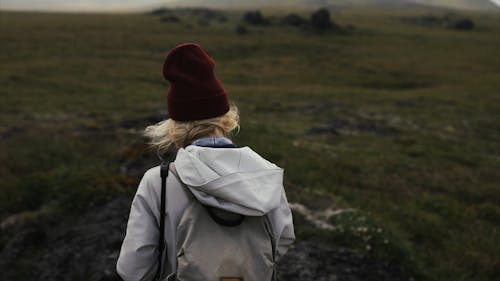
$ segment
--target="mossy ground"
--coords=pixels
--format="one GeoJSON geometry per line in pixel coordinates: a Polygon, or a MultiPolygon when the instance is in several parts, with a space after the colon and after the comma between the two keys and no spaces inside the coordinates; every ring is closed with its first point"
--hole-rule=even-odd
{"type": "Polygon", "coordinates": [[[401,16],[418,16],[427,11],[389,10],[347,10],[333,17],[341,25],[355,25],[354,29],[343,34],[332,32],[314,33],[286,26],[249,27],[249,34],[241,36],[234,32],[242,14],[233,10],[226,21],[200,25],[195,17],[180,14],[181,23],[161,23],[158,17],[147,15],[104,15],[0,13],[0,176],[1,180],[0,213],[1,218],[27,211],[31,218],[37,212],[77,213],[121,193],[134,193],[136,181],[120,172],[120,158],[140,132],[120,128],[117,124],[124,120],[144,117],[164,109],[167,84],[161,77],[161,67],[166,51],[182,42],[198,42],[207,48],[217,61],[216,72],[241,111],[242,129],[235,139],[238,144],[247,145],[286,169],[286,188],[290,200],[300,202],[313,210],[330,206],[356,208],[359,213],[336,218],[331,223],[345,226],[343,232],[323,232],[304,227],[298,233],[300,239],[322,239],[341,245],[370,251],[377,257],[408,262],[416,273],[430,280],[491,280],[498,275],[499,261],[500,175],[500,18],[498,14],[477,13],[465,15],[476,21],[476,29],[468,32],[406,24],[397,19],[401,16]]]}

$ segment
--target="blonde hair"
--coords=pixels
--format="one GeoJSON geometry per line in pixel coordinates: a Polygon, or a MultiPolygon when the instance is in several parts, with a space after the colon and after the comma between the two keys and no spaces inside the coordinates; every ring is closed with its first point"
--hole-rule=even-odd
{"type": "Polygon", "coordinates": [[[168,119],[147,127],[144,132],[144,135],[150,139],[149,145],[158,150],[158,152],[163,153],[187,146],[197,139],[214,135],[218,132],[222,133],[226,137],[231,137],[234,130],[239,131],[239,113],[238,108],[234,105],[232,105],[227,113],[218,117],[200,120],[190,121],[176,121],[172,119],[168,119]]]}

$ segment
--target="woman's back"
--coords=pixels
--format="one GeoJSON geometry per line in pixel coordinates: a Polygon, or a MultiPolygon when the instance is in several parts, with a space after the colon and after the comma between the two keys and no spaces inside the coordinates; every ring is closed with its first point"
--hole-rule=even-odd
{"type": "MultiPolygon", "coordinates": [[[[213,76],[216,81],[208,83],[207,94],[200,97],[192,92],[201,85],[191,85],[200,79],[200,71],[206,71],[214,59],[203,62],[203,56],[209,56],[197,45],[183,44],[170,53],[165,64],[172,84],[168,98],[169,112],[175,113],[169,119],[146,129],[146,135],[152,139],[152,145],[162,152],[177,151],[173,170],[166,180],[165,199],[164,241],[166,245],[163,257],[161,277],[172,276],[179,271],[179,280],[208,280],[198,275],[185,275],[196,268],[209,269],[218,266],[219,274],[244,272],[245,266],[249,268],[251,263],[240,257],[257,256],[263,260],[254,262],[264,274],[266,263],[272,270],[278,258],[283,255],[295,238],[291,213],[283,186],[283,170],[263,158],[248,147],[237,148],[228,137],[231,131],[238,127],[238,111],[234,108],[226,108],[227,98],[221,83],[213,76]],[[201,210],[211,208],[250,218],[241,225],[252,224],[246,231],[237,233],[236,228],[219,228],[208,219],[214,218],[213,213],[207,216],[201,210]],[[196,100],[206,105],[202,113],[191,112],[186,100],[196,100]],[[186,60],[191,68],[199,62],[203,66],[196,69],[194,80],[178,73],[186,70],[186,60]],[[237,254],[231,263],[225,255],[214,252],[213,245],[237,254]],[[221,234],[233,231],[233,238],[224,239],[221,234]],[[194,252],[198,257],[185,258],[194,252]],[[181,59],[186,51],[188,58],[181,59]],[[219,241],[209,245],[207,241],[219,241]],[[176,83],[184,87],[174,87],[176,83]],[[175,63],[185,64],[180,66],[175,63]]],[[[147,170],[142,179],[132,204],[126,234],[117,265],[117,271],[124,280],[152,280],[158,266],[158,242],[160,237],[161,189],[160,166],[147,170]]],[[[247,275],[246,280],[252,280],[256,275],[247,275]]],[[[242,276],[218,276],[216,281],[223,277],[242,277],[242,276]]]]}

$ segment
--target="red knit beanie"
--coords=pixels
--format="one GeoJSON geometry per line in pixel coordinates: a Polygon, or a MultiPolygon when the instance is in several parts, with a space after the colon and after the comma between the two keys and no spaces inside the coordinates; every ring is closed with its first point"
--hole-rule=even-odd
{"type": "Polygon", "coordinates": [[[170,118],[177,121],[190,121],[211,118],[223,115],[229,110],[229,101],[225,90],[222,84],[217,78],[214,73],[215,61],[200,45],[192,43],[185,43],[176,47],[169,52],[163,66],[163,77],[170,82],[170,86],[167,96],[167,107],[170,118]]]}

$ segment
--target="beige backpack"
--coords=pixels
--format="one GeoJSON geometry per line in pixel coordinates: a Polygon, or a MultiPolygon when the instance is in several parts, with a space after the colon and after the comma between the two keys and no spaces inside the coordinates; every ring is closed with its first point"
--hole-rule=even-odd
{"type": "MultiPolygon", "coordinates": [[[[245,216],[229,212],[216,208],[202,205],[189,191],[190,201],[181,218],[177,230],[177,273],[168,280],[187,281],[268,281],[275,280],[275,248],[272,228],[267,216],[245,216]]],[[[171,171],[181,182],[174,167],[171,171]]],[[[190,189],[183,184],[184,188],[190,189]]]]}

